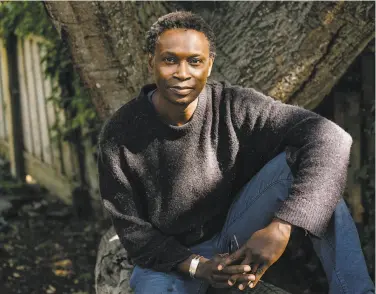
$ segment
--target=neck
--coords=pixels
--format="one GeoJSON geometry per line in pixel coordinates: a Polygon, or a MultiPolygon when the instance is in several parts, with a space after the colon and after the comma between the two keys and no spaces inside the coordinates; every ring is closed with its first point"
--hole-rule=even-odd
{"type": "Polygon", "coordinates": [[[187,105],[183,104],[182,105],[171,103],[167,99],[163,99],[160,95],[158,90],[152,95],[152,101],[155,108],[158,113],[164,122],[172,125],[181,126],[187,123],[192,117],[197,107],[198,99],[196,99],[187,105]]]}

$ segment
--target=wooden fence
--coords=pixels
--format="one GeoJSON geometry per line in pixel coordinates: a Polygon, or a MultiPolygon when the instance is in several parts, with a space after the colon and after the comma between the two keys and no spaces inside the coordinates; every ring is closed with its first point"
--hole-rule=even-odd
{"type": "Polygon", "coordinates": [[[9,131],[7,115],[6,110],[7,112],[7,100],[9,100],[9,95],[4,86],[8,84],[8,78],[6,74],[7,70],[6,57],[6,51],[3,42],[0,38],[0,150],[3,155],[9,148],[8,144],[9,131]]]}
{"type": "MultiPolygon", "coordinates": [[[[0,40],[0,46],[1,50],[0,61],[1,68],[0,73],[0,100],[1,104],[0,111],[0,152],[10,159],[13,176],[20,178],[29,175],[43,186],[67,202],[71,202],[72,191],[81,184],[79,159],[74,145],[62,140],[58,134],[57,124],[62,124],[66,118],[64,110],[58,108],[50,98],[53,93],[53,88],[58,88],[57,82],[45,76],[41,60],[42,50],[39,37],[32,37],[24,39],[16,39],[5,48],[4,42],[0,40]]],[[[90,144],[84,142],[87,151],[83,160],[89,172],[87,182],[92,195],[98,195],[95,171],[95,161],[90,151],[90,144]]]]}

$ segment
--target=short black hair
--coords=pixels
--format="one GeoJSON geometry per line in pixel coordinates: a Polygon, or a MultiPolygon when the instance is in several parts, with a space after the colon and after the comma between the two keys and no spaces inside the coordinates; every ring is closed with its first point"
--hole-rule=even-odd
{"type": "Polygon", "coordinates": [[[205,35],[209,42],[210,50],[210,56],[214,58],[216,53],[215,42],[215,38],[214,33],[211,27],[204,21],[202,17],[198,15],[191,12],[185,11],[176,11],[162,16],[154,23],[146,34],[146,43],[144,47],[145,52],[154,55],[155,51],[156,43],[159,36],[165,31],[171,29],[192,29],[201,32],[205,35]]]}

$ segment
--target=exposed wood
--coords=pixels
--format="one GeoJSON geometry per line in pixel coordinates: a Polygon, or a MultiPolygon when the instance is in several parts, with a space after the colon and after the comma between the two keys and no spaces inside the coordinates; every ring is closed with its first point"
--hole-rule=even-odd
{"type": "Polygon", "coordinates": [[[42,160],[48,164],[51,164],[52,162],[50,150],[50,143],[48,131],[47,115],[45,106],[46,102],[44,90],[42,69],[39,46],[34,39],[31,45],[32,52],[35,81],[36,91],[37,105],[40,125],[39,126],[41,137],[42,160]]]}
{"type": "Polygon", "coordinates": [[[45,105],[47,117],[47,123],[48,133],[50,145],[49,147],[51,155],[52,165],[53,165],[55,169],[60,170],[59,161],[58,148],[53,139],[53,132],[52,127],[54,126],[56,119],[55,114],[55,110],[53,102],[50,100],[52,93],[52,86],[50,78],[43,76],[44,80],[43,81],[45,100],[45,105]]]}
{"type": "MultiPolygon", "coordinates": [[[[5,91],[2,82],[2,75],[4,74],[2,71],[2,62],[6,62],[5,57],[2,57],[2,51],[4,50],[0,50],[0,140],[7,140],[6,122],[5,105],[5,101],[3,97],[4,96],[3,92],[5,91]]],[[[0,39],[0,48],[3,48],[4,46],[2,39],[0,39]]]]}
{"type": "Polygon", "coordinates": [[[23,148],[22,131],[21,109],[20,102],[19,87],[17,69],[18,68],[17,61],[17,40],[15,35],[10,35],[7,40],[6,49],[0,48],[2,51],[1,55],[5,61],[1,63],[2,69],[2,81],[4,98],[6,105],[6,123],[8,127],[8,133],[9,155],[11,170],[12,175],[19,180],[23,180],[25,175],[24,170],[24,161],[22,152],[23,148]]]}
{"type": "Polygon", "coordinates": [[[17,47],[18,67],[18,72],[20,89],[21,105],[21,113],[23,126],[23,130],[24,150],[28,152],[33,153],[33,145],[32,130],[32,126],[30,120],[30,109],[28,96],[27,89],[26,75],[23,46],[24,42],[19,38],[17,47]]]}
{"type": "Polygon", "coordinates": [[[25,164],[25,168],[26,172],[32,176],[37,182],[39,184],[47,189],[53,195],[57,196],[67,204],[71,204],[72,200],[71,193],[73,189],[72,183],[70,179],[60,174],[54,169],[51,166],[44,163],[38,158],[36,158],[32,155],[24,151],[25,164]]]}
{"type": "Polygon", "coordinates": [[[35,80],[33,69],[31,51],[31,39],[26,39],[24,42],[24,54],[25,68],[26,78],[27,84],[26,84],[29,109],[29,113],[31,129],[31,132],[33,140],[33,155],[38,158],[42,158],[42,152],[41,139],[39,127],[40,126],[37,106],[37,102],[35,84],[34,80],[35,80]]]}

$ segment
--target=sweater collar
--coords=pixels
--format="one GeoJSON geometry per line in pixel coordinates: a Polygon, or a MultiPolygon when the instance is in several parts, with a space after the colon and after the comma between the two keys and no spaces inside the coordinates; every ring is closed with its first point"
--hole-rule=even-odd
{"type": "Polygon", "coordinates": [[[204,115],[206,107],[207,98],[208,92],[208,85],[205,86],[197,98],[198,102],[197,106],[191,118],[188,122],[181,126],[177,126],[168,124],[162,121],[159,117],[153,105],[148,99],[148,93],[156,89],[156,84],[148,84],[143,87],[140,92],[139,98],[142,99],[143,103],[147,104],[146,108],[147,107],[151,113],[151,115],[159,122],[157,123],[161,125],[165,128],[170,130],[174,132],[183,133],[187,132],[195,127],[200,124],[203,120],[204,115]]]}

